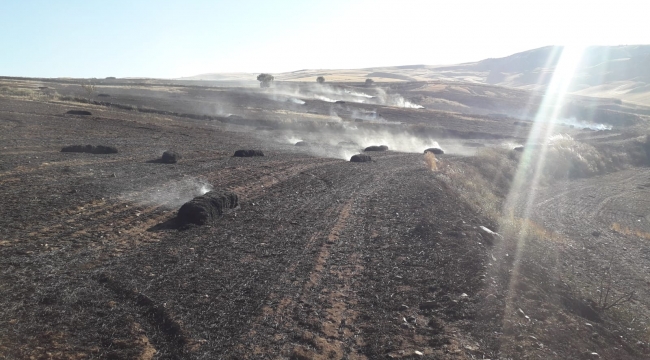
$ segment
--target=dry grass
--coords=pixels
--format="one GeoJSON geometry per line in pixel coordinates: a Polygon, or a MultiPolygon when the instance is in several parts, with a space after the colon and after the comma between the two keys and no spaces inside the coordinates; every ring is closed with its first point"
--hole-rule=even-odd
{"type": "Polygon", "coordinates": [[[650,233],[639,230],[637,230],[631,229],[625,226],[618,223],[613,223],[610,227],[611,230],[620,234],[628,236],[635,236],[643,239],[650,240],[650,233]]]}
{"type": "Polygon", "coordinates": [[[424,155],[424,161],[426,165],[431,171],[435,171],[438,170],[438,161],[433,153],[427,151],[424,155]]]}

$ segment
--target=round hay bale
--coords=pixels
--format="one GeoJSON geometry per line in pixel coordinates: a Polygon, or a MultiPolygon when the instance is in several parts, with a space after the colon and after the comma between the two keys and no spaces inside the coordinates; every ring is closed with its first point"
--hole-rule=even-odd
{"type": "Polygon", "coordinates": [[[379,145],[381,146],[370,146],[364,149],[364,151],[386,151],[389,149],[388,146],[384,145],[379,145]]]}
{"type": "Polygon", "coordinates": [[[513,148],[514,151],[523,152],[524,150],[524,146],[520,145],[521,146],[517,146],[513,148]]]}
{"type": "Polygon", "coordinates": [[[97,145],[99,146],[93,147],[92,153],[95,154],[107,154],[118,153],[118,151],[115,147],[109,146],[97,145]]]}
{"type": "Polygon", "coordinates": [[[260,156],[264,156],[263,152],[260,150],[238,150],[234,152],[234,157],[249,157],[260,156]]]}
{"type": "Polygon", "coordinates": [[[165,151],[162,155],[161,161],[164,163],[170,164],[177,163],[177,161],[181,159],[181,154],[173,151],[165,151]]]}
{"type": "Polygon", "coordinates": [[[74,115],[78,115],[87,116],[92,115],[92,113],[88,111],[84,110],[70,110],[65,113],[67,114],[74,115]]]}
{"type": "Polygon", "coordinates": [[[91,145],[69,145],[71,146],[66,146],[61,149],[61,152],[68,152],[87,153],[91,153],[92,151],[93,146],[91,145]]]}
{"type": "Polygon", "coordinates": [[[295,146],[309,146],[309,143],[308,143],[304,141],[300,141],[296,143],[295,142],[295,146]]]}
{"type": "Polygon", "coordinates": [[[358,155],[353,155],[350,160],[350,162],[369,162],[372,160],[370,156],[369,155],[361,154],[356,154],[358,155]]]}
{"type": "Polygon", "coordinates": [[[238,206],[238,194],[227,190],[214,190],[197,197],[184,204],[179,210],[177,216],[177,221],[181,224],[192,224],[203,225],[222,215],[226,212],[238,206]]]}
{"type": "Polygon", "coordinates": [[[118,151],[115,147],[99,145],[98,146],[88,145],[72,145],[61,148],[61,152],[75,152],[82,153],[103,154],[107,154],[118,153],[118,151]]]}
{"type": "Polygon", "coordinates": [[[428,152],[433,153],[435,155],[441,155],[445,153],[442,149],[435,147],[431,148],[429,148],[424,151],[425,155],[428,152]]]}

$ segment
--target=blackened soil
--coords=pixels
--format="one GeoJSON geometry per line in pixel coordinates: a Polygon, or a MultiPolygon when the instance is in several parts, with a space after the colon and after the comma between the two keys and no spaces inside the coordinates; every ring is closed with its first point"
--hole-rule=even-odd
{"type": "Polygon", "coordinates": [[[210,122],[89,106],[92,117],[65,117],[65,105],[0,98],[0,194],[4,202],[0,210],[0,355],[9,359],[38,358],[80,359],[85,358],[195,359],[216,358],[368,358],[409,357],[417,350],[432,358],[466,358],[490,353],[498,343],[487,341],[485,347],[467,346],[489,338],[501,327],[500,317],[477,317],[476,307],[488,248],[476,231],[488,222],[475,213],[424,166],[421,154],[382,152],[373,156],[373,163],[358,164],[339,159],[319,158],[300,153],[293,145],[264,144],[264,157],[236,158],[231,156],[236,149],[259,147],[260,140],[246,132],[210,122]],[[205,184],[238,193],[240,208],[202,227],[146,231],[175,217],[176,210],[205,184]],[[58,151],[68,143],[110,142],[121,150],[108,157],[58,151]],[[184,155],[183,161],[166,167],[149,161],[172,146],[184,155]]]}

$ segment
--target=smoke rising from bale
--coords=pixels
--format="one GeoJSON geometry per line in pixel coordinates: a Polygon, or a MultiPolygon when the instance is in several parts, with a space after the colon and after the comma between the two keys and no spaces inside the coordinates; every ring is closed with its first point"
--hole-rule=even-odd
{"type": "Polygon", "coordinates": [[[154,188],[148,189],[139,193],[120,196],[126,200],[147,205],[152,205],[163,206],[169,208],[174,208],[179,206],[197,196],[203,195],[213,189],[211,184],[206,181],[195,178],[187,178],[180,180],[162,184],[154,188]]]}

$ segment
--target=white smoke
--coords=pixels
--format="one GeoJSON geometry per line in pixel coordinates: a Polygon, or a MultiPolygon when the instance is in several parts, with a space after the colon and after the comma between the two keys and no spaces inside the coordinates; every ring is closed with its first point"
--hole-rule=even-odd
{"type": "Polygon", "coordinates": [[[305,103],[305,101],[295,98],[290,98],[289,101],[295,103],[295,104],[304,105],[305,103]]]}
{"type": "Polygon", "coordinates": [[[574,117],[564,119],[557,119],[557,123],[581,129],[587,129],[599,131],[604,130],[610,130],[613,128],[611,125],[591,123],[586,121],[578,120],[574,117]]]}
{"type": "Polygon", "coordinates": [[[363,93],[353,91],[346,89],[343,91],[348,94],[350,94],[354,96],[364,97],[369,98],[374,98],[374,96],[363,93]]]}
{"type": "Polygon", "coordinates": [[[394,93],[388,94],[381,88],[376,88],[377,94],[378,92],[377,99],[379,104],[384,105],[404,108],[408,108],[421,109],[425,107],[415,104],[410,101],[406,100],[405,98],[398,94],[394,93]]]}
{"type": "Polygon", "coordinates": [[[314,96],[315,100],[316,99],[327,102],[333,103],[337,101],[337,100],[332,99],[325,96],[320,95],[316,94],[314,96]]]}
{"type": "Polygon", "coordinates": [[[196,197],[204,194],[213,189],[212,185],[206,181],[191,177],[163,184],[155,188],[149,189],[136,194],[123,195],[122,198],[139,203],[149,205],[157,205],[172,208],[177,207],[196,197]]]}

